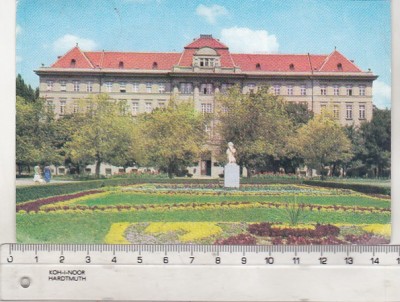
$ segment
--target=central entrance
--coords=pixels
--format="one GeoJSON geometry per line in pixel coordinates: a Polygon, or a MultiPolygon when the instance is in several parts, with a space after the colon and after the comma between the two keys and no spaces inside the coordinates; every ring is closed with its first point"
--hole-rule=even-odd
{"type": "Polygon", "coordinates": [[[211,153],[209,150],[208,152],[204,152],[201,157],[200,168],[200,174],[203,176],[211,176],[211,170],[212,166],[211,153]]]}

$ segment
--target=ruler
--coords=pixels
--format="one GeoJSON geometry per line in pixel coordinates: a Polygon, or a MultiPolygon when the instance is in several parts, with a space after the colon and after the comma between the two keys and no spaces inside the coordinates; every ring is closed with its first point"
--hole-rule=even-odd
{"type": "Polygon", "coordinates": [[[139,245],[39,244],[4,244],[0,250],[0,296],[2,300],[10,301],[37,300],[88,300],[189,301],[298,301],[303,299],[310,301],[400,301],[400,245],[373,245],[275,246],[164,245],[139,245]]]}

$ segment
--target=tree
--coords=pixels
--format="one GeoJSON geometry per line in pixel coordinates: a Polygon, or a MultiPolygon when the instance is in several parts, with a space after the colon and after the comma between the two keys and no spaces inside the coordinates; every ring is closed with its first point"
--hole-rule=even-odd
{"type": "Polygon", "coordinates": [[[95,162],[96,166],[95,173],[96,177],[100,177],[100,169],[101,163],[108,163],[116,165],[122,165],[129,160],[135,161],[140,157],[137,138],[134,136],[137,132],[135,123],[131,116],[127,114],[125,108],[126,104],[109,99],[107,95],[102,94],[94,96],[90,100],[84,101],[81,107],[85,108],[85,112],[77,113],[75,118],[79,118],[82,122],[80,126],[72,136],[70,141],[65,144],[66,154],[79,164],[87,164],[95,162]]]}
{"type": "Polygon", "coordinates": [[[26,101],[33,102],[39,97],[38,92],[39,92],[38,87],[35,91],[30,85],[26,85],[21,75],[19,74],[18,73],[16,80],[16,95],[21,97],[25,99],[26,101]]]}
{"type": "Polygon", "coordinates": [[[43,100],[39,99],[34,102],[28,101],[18,95],[16,98],[16,162],[21,174],[23,165],[34,165],[38,163],[46,164],[55,163],[62,161],[62,157],[59,153],[55,151],[54,141],[55,121],[52,111],[46,110],[43,100]]]}
{"type": "Polygon", "coordinates": [[[190,165],[200,156],[206,137],[204,129],[206,120],[201,113],[196,111],[192,102],[178,102],[172,99],[169,103],[167,107],[154,110],[152,113],[141,116],[140,121],[142,133],[145,133],[145,148],[147,155],[147,164],[154,165],[167,172],[170,179],[181,170],[190,165]]]}
{"type": "Polygon", "coordinates": [[[237,85],[229,90],[226,95],[220,95],[217,100],[220,105],[220,109],[218,112],[218,132],[221,138],[221,152],[224,153],[227,143],[231,141],[234,143],[237,150],[237,160],[238,164],[247,168],[249,178],[251,175],[250,171],[271,165],[272,161],[279,159],[285,156],[287,151],[287,139],[293,128],[293,123],[290,119],[285,107],[284,101],[279,97],[268,93],[268,87],[261,87],[256,93],[243,94],[237,85]]]}
{"type": "MultiPolygon", "coordinates": [[[[326,166],[337,161],[350,159],[352,155],[351,150],[351,143],[344,130],[336,120],[335,120],[330,112],[326,111],[313,117],[308,123],[297,130],[291,141],[291,146],[292,150],[304,159],[306,165],[313,168],[323,171],[326,166]]],[[[321,174],[321,178],[323,178],[323,174],[321,174]]]]}
{"type": "Polygon", "coordinates": [[[368,123],[362,124],[360,128],[365,145],[366,153],[364,158],[364,162],[375,171],[375,176],[379,177],[384,175],[384,170],[390,168],[391,162],[390,160],[391,156],[391,111],[387,109],[382,110],[375,107],[372,120],[368,123]]]}

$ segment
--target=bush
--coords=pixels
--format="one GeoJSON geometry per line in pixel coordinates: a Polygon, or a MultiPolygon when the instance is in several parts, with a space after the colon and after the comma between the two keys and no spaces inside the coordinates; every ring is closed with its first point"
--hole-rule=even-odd
{"type": "Polygon", "coordinates": [[[83,191],[102,188],[108,186],[120,186],[145,183],[162,183],[183,184],[188,183],[199,184],[197,183],[206,184],[214,184],[218,185],[218,181],[211,179],[192,179],[188,178],[182,179],[152,178],[154,179],[138,178],[112,178],[106,179],[85,181],[47,184],[45,185],[35,185],[31,186],[17,187],[16,192],[16,203],[53,196],[62,195],[83,191]]]}
{"type": "Polygon", "coordinates": [[[220,245],[255,245],[256,243],[256,238],[248,234],[237,234],[239,235],[229,237],[229,238],[223,239],[219,239],[213,244],[220,245]]]}
{"type": "Polygon", "coordinates": [[[303,183],[307,185],[325,187],[343,189],[348,189],[359,192],[367,194],[374,194],[389,195],[390,197],[391,192],[391,188],[389,187],[383,187],[365,184],[353,184],[347,183],[331,182],[327,181],[309,180],[304,180],[303,183]]]}

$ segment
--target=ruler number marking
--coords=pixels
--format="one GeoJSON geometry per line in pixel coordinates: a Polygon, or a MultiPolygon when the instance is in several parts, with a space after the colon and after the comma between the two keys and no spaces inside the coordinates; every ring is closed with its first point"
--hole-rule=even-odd
{"type": "Polygon", "coordinates": [[[319,258],[320,264],[325,265],[326,265],[328,260],[327,257],[321,257],[319,258]]]}
{"type": "Polygon", "coordinates": [[[374,258],[374,257],[370,259],[373,265],[374,264],[379,264],[380,263],[379,258],[374,258]]]}
{"type": "Polygon", "coordinates": [[[345,258],[344,259],[346,264],[351,265],[355,262],[354,261],[353,257],[347,257],[345,258]]]}
{"type": "Polygon", "coordinates": [[[64,263],[65,259],[65,257],[64,256],[60,256],[59,259],[59,263],[64,263]]]}
{"type": "Polygon", "coordinates": [[[138,256],[137,259],[137,263],[141,264],[142,262],[143,264],[143,260],[142,256],[138,256]]]}
{"type": "Polygon", "coordinates": [[[8,263],[12,263],[14,259],[13,256],[10,255],[7,259],[7,261],[8,263]]]}
{"type": "Polygon", "coordinates": [[[191,265],[194,261],[195,257],[193,256],[191,256],[190,259],[190,263],[191,265]]]}
{"type": "Polygon", "coordinates": [[[221,262],[221,258],[220,257],[216,257],[215,259],[215,263],[218,264],[222,263],[221,262]]]}
{"type": "Polygon", "coordinates": [[[245,264],[243,265],[247,264],[247,258],[246,257],[242,257],[241,260],[241,264],[245,264]]]}
{"type": "Polygon", "coordinates": [[[300,264],[300,257],[295,257],[291,260],[293,260],[294,264],[300,264]]]}
{"type": "Polygon", "coordinates": [[[169,261],[168,257],[164,257],[163,259],[163,263],[166,264],[170,263],[169,262],[169,261]]]}
{"type": "Polygon", "coordinates": [[[111,262],[116,263],[117,263],[117,259],[116,256],[114,256],[111,261],[111,262]]]}
{"type": "Polygon", "coordinates": [[[274,264],[274,258],[272,257],[267,257],[265,258],[266,264],[274,264]]]}
{"type": "Polygon", "coordinates": [[[86,256],[85,259],[86,264],[87,263],[91,263],[91,257],[90,256],[86,256]]]}

